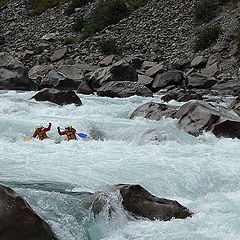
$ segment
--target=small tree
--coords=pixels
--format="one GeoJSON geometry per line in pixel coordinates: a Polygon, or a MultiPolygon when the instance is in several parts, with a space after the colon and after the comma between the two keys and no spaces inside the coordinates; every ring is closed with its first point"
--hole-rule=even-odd
{"type": "Polygon", "coordinates": [[[104,54],[106,55],[113,54],[116,52],[117,47],[117,43],[116,39],[107,39],[109,40],[105,40],[101,42],[99,46],[99,50],[104,54]]]}
{"type": "Polygon", "coordinates": [[[217,25],[214,26],[210,27],[209,27],[202,30],[197,36],[197,38],[195,42],[195,51],[200,51],[205,49],[209,47],[210,47],[210,45],[214,43],[218,37],[221,32],[221,27],[217,25]]]}

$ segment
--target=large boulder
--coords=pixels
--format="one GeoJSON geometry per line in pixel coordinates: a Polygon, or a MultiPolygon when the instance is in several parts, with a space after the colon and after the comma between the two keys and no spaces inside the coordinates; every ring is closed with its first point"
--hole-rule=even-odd
{"type": "Polygon", "coordinates": [[[208,76],[198,73],[193,73],[189,75],[187,79],[188,84],[187,87],[191,89],[191,88],[206,89],[210,88],[217,83],[217,80],[213,77],[208,76]]]}
{"type": "Polygon", "coordinates": [[[113,81],[105,83],[102,87],[101,87],[97,89],[97,93],[99,96],[116,97],[124,98],[125,97],[129,97],[135,95],[147,97],[153,97],[153,95],[152,93],[148,88],[141,84],[135,82],[125,81],[113,81]]]}
{"type": "Polygon", "coordinates": [[[160,120],[163,116],[167,118],[174,118],[174,114],[176,113],[177,109],[177,107],[173,106],[169,106],[164,104],[152,102],[150,102],[140,106],[131,114],[130,119],[133,119],[137,117],[143,117],[152,120],[160,120]]]}
{"type": "Polygon", "coordinates": [[[170,200],[164,198],[160,198],[155,196],[150,193],[140,185],[119,184],[114,186],[115,189],[119,190],[121,195],[123,199],[122,203],[125,208],[130,212],[137,216],[139,216],[153,220],[160,220],[167,221],[176,218],[184,219],[188,217],[192,216],[192,213],[185,207],[180,204],[176,201],[170,200]]]}
{"type": "Polygon", "coordinates": [[[197,100],[191,100],[185,104],[176,112],[175,116],[179,119],[178,124],[181,129],[195,136],[199,135],[204,131],[208,131],[212,132],[215,136],[220,137],[240,138],[240,118],[230,113],[228,109],[219,106],[215,106],[209,103],[203,101],[197,100]]]}
{"type": "Polygon", "coordinates": [[[166,87],[171,85],[178,86],[182,86],[185,84],[183,74],[181,71],[176,70],[172,70],[161,74],[157,74],[157,75],[154,79],[153,83],[152,88],[158,90],[166,87]]]}
{"type": "Polygon", "coordinates": [[[30,90],[30,85],[31,83],[28,76],[28,72],[26,68],[17,60],[13,58],[14,57],[9,54],[4,52],[0,54],[0,90],[22,90],[27,91],[25,90],[30,90]]]}
{"type": "MultiPolygon", "coordinates": [[[[122,199],[121,203],[125,209],[133,214],[133,216],[137,218],[142,217],[152,220],[158,220],[167,221],[176,218],[184,219],[192,216],[192,213],[185,207],[180,204],[176,201],[166,199],[157,197],[148,192],[148,191],[139,185],[123,184],[119,184],[117,185],[113,185],[109,191],[105,192],[99,192],[95,193],[86,199],[84,201],[87,207],[91,207],[94,214],[99,214],[107,205],[110,218],[113,212],[117,210],[115,208],[116,200],[112,203],[111,199],[114,192],[119,194],[122,199]]],[[[117,199],[115,196],[114,199],[117,199]]]]}
{"type": "Polygon", "coordinates": [[[40,85],[40,89],[47,88],[54,88],[64,90],[76,90],[78,86],[74,80],[72,79],[67,78],[66,75],[62,74],[62,73],[55,70],[51,70],[41,81],[40,85]]]}
{"type": "Polygon", "coordinates": [[[13,190],[10,188],[0,184],[0,239],[3,240],[34,240],[32,239],[39,240],[57,240],[57,239],[52,230],[50,226],[42,219],[36,214],[26,201],[13,190]]]}
{"type": "Polygon", "coordinates": [[[129,61],[125,60],[121,60],[112,65],[108,67],[101,68],[97,70],[91,75],[90,80],[89,78],[90,83],[94,89],[95,90],[100,87],[107,82],[114,81],[126,81],[137,82],[138,78],[138,76],[136,70],[133,65],[129,61]]]}
{"type": "Polygon", "coordinates": [[[77,106],[81,106],[82,104],[81,100],[80,99],[73,90],[59,90],[51,88],[46,88],[41,90],[31,98],[34,99],[37,101],[49,101],[59,105],[75,104],[77,106]]]}

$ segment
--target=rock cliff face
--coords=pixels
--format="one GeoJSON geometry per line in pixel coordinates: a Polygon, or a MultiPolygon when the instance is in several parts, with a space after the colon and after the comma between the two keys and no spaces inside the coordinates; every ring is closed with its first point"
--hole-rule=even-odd
{"type": "Polygon", "coordinates": [[[96,5],[97,1],[94,1],[79,9],[76,13],[69,17],[63,13],[69,4],[48,10],[39,16],[30,17],[23,0],[10,0],[7,4],[0,9],[1,13],[0,25],[2,26],[0,33],[0,51],[7,51],[17,57],[30,67],[39,63],[56,62],[53,64],[58,64],[63,62],[72,63],[84,62],[93,63],[98,63],[105,57],[99,52],[98,43],[104,39],[115,38],[118,43],[118,52],[115,57],[116,61],[124,56],[129,55],[137,55],[146,60],[161,62],[178,69],[187,66],[191,66],[191,60],[193,68],[198,65],[198,60],[204,58],[205,61],[200,61],[199,66],[203,63],[202,74],[211,75],[220,79],[226,79],[229,73],[235,81],[238,77],[237,71],[239,67],[238,58],[236,48],[236,42],[230,38],[235,33],[238,26],[239,10],[239,3],[232,8],[225,8],[217,17],[207,24],[198,25],[194,19],[193,8],[197,0],[171,0],[167,1],[163,0],[150,0],[146,6],[140,8],[134,12],[128,17],[122,20],[117,24],[108,27],[93,37],[81,42],[79,40],[81,33],[76,33],[72,31],[74,16],[80,13],[88,17],[90,12],[96,5]],[[193,52],[193,44],[197,34],[204,26],[216,24],[221,24],[222,32],[217,44],[201,52],[197,53],[193,52]],[[64,45],[64,40],[71,37],[76,39],[76,43],[64,45]],[[38,55],[36,50],[40,49],[45,51],[38,55]],[[60,56],[58,52],[65,53],[60,56]]]}

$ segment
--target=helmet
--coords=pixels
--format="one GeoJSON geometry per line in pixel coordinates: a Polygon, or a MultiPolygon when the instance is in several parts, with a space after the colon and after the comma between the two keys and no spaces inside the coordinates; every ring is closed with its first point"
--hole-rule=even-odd
{"type": "Polygon", "coordinates": [[[67,124],[65,125],[65,129],[71,130],[72,128],[72,126],[67,124]]]}
{"type": "Polygon", "coordinates": [[[38,125],[34,128],[37,130],[38,129],[43,129],[44,128],[43,125],[38,125]]]}

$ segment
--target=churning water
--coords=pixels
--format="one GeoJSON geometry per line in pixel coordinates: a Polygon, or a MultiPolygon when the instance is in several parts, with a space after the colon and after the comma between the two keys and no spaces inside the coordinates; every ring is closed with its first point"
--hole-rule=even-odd
{"type": "Polygon", "coordinates": [[[76,107],[72,105],[61,107],[48,102],[37,102],[29,99],[36,93],[30,92],[0,91],[1,104],[0,109],[0,182],[11,187],[26,199],[31,206],[43,219],[47,221],[61,240],[178,240],[235,240],[240,238],[240,141],[236,139],[219,139],[208,133],[196,138],[178,129],[176,120],[170,119],[164,119],[160,121],[153,121],[142,118],[129,120],[131,113],[139,106],[150,101],[161,102],[160,97],[150,98],[144,98],[136,96],[124,99],[79,95],[83,103],[82,107],[76,107]],[[111,196],[109,200],[117,210],[111,218],[108,217],[107,210],[94,217],[92,212],[82,207],[82,198],[89,192],[108,191],[109,186],[119,183],[140,184],[154,195],[175,200],[187,207],[194,212],[193,217],[182,220],[176,219],[166,222],[141,219],[135,220],[121,207],[121,200],[119,196],[111,196]],[[86,133],[89,138],[55,144],[63,138],[57,134],[57,126],[63,127],[66,123],[71,124],[79,132],[86,133]],[[43,141],[35,140],[24,142],[25,138],[32,136],[35,125],[40,124],[47,126],[50,121],[53,127],[47,135],[51,138],[43,141]]]}

